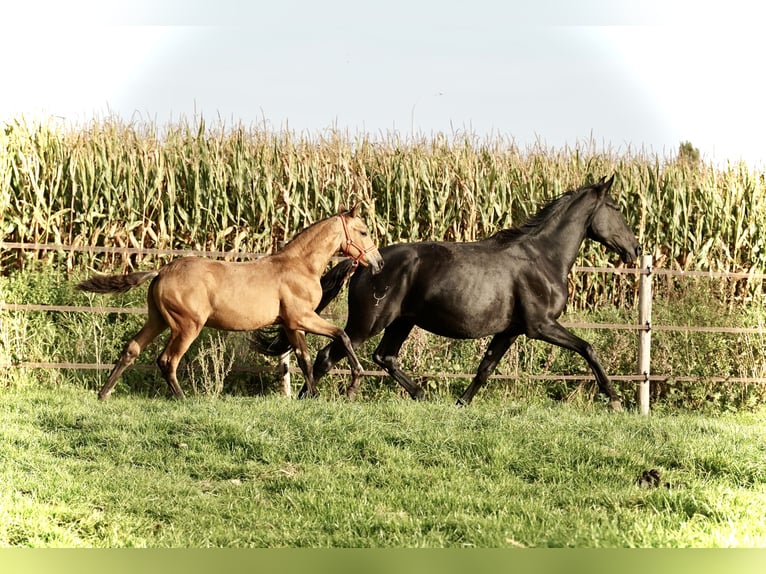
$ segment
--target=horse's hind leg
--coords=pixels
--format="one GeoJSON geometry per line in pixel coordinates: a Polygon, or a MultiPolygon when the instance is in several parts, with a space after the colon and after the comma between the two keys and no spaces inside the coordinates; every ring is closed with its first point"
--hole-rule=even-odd
{"type": "MultiPolygon", "coordinates": [[[[365,341],[385,327],[362,311],[350,315],[343,330],[349,339],[351,348],[355,351],[365,341]]],[[[313,368],[314,383],[316,383],[332,369],[347,353],[344,340],[340,337],[335,339],[317,353],[313,368]]],[[[357,373],[352,371],[352,380],[346,391],[346,396],[353,399],[358,390],[361,380],[361,371],[357,373]]]]}
{"type": "Polygon", "coordinates": [[[99,400],[106,400],[112,391],[117,381],[126,368],[131,365],[145,347],[167,328],[167,325],[161,317],[154,310],[150,304],[149,316],[146,322],[140,331],[128,342],[105,383],[98,393],[99,400]]]}
{"type": "Polygon", "coordinates": [[[485,385],[488,378],[492,374],[502,358],[516,339],[518,335],[497,334],[491,341],[481,361],[476,374],[471,383],[458,400],[458,406],[464,406],[470,404],[475,394],[481,387],[485,385]]]}
{"type": "Polygon", "coordinates": [[[421,386],[414,382],[401,368],[398,359],[398,355],[404,342],[412,331],[414,324],[408,321],[398,319],[387,327],[381,340],[373,355],[373,360],[384,369],[408,392],[413,399],[418,400],[424,398],[424,392],[421,386]]]}
{"type": "Polygon", "coordinates": [[[291,344],[294,348],[295,354],[301,370],[304,376],[304,385],[299,394],[299,399],[306,396],[313,397],[317,394],[314,385],[314,381],[309,358],[309,354],[304,332],[299,330],[292,331],[285,328],[285,332],[291,344]]]}
{"type": "Polygon", "coordinates": [[[157,363],[161,371],[173,394],[177,398],[184,398],[184,393],[178,382],[177,375],[177,368],[181,359],[191,344],[197,337],[202,329],[202,325],[192,321],[188,320],[171,327],[171,336],[165,349],[158,359],[157,363]]]}
{"type": "MultiPolygon", "coordinates": [[[[315,384],[332,369],[336,363],[346,356],[346,352],[342,341],[335,339],[318,352],[313,365],[313,382],[315,384]]],[[[299,393],[299,397],[303,397],[308,391],[308,387],[305,382],[299,393]]],[[[352,339],[352,347],[356,346],[352,339]]]]}

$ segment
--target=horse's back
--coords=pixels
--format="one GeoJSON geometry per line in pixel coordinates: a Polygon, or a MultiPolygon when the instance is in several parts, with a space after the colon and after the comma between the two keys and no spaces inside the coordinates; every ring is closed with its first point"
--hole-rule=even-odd
{"type": "Polygon", "coordinates": [[[272,323],[278,318],[280,310],[280,282],[273,269],[273,265],[265,258],[250,262],[229,262],[198,257],[185,257],[174,260],[162,268],[153,286],[153,296],[158,307],[165,316],[181,314],[211,327],[228,330],[250,330],[272,323]]]}
{"type": "Polygon", "coordinates": [[[397,279],[412,284],[423,282],[428,284],[451,283],[476,280],[487,274],[497,275],[507,269],[509,258],[490,242],[486,241],[474,242],[447,242],[427,241],[421,242],[396,244],[385,247],[380,250],[384,260],[384,267],[380,274],[381,279],[392,281],[397,279]]]}
{"type": "Polygon", "coordinates": [[[235,262],[189,256],[175,259],[160,269],[160,279],[170,281],[203,283],[218,286],[243,281],[250,282],[255,281],[264,283],[273,281],[276,277],[277,273],[272,257],[266,257],[252,261],[235,262]]]}
{"type": "Polygon", "coordinates": [[[384,263],[382,271],[374,276],[366,270],[353,276],[349,290],[350,328],[363,330],[372,324],[371,335],[386,328],[392,321],[401,318],[434,333],[455,338],[474,338],[504,330],[512,318],[514,294],[513,278],[508,269],[508,261],[490,245],[484,243],[420,242],[387,246],[380,250],[384,263]]]}

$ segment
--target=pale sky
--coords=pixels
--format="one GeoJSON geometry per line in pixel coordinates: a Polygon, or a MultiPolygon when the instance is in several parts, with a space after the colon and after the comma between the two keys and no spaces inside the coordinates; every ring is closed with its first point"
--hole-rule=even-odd
{"type": "Polygon", "coordinates": [[[164,124],[181,117],[203,116],[208,123],[253,124],[316,134],[335,127],[353,134],[421,134],[470,132],[480,137],[502,136],[523,147],[539,143],[556,148],[590,141],[617,151],[644,150],[664,156],[674,155],[680,142],[690,140],[708,160],[720,163],[742,160],[761,166],[766,158],[766,119],[763,84],[766,73],[766,35],[762,30],[766,10],[755,1],[619,0],[468,0],[265,0],[200,0],[27,0],[0,6],[0,125],[15,118],[53,117],[75,126],[111,114],[164,124]]]}

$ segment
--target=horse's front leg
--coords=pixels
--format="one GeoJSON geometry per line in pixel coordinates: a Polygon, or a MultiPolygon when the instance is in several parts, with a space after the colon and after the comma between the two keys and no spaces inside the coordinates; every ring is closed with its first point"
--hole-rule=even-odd
{"type": "Polygon", "coordinates": [[[482,359],[475,376],[471,383],[458,400],[457,406],[465,406],[470,404],[475,394],[481,387],[485,385],[489,377],[494,371],[502,358],[519,335],[497,334],[492,339],[482,359]]]}
{"type": "MultiPolygon", "coordinates": [[[[329,322],[316,314],[303,316],[298,323],[301,329],[306,332],[329,337],[341,342],[348,358],[352,375],[352,387],[361,375],[363,370],[362,366],[354,350],[350,339],[344,330],[329,322]]],[[[311,379],[311,388],[306,392],[310,392],[313,388],[313,376],[311,379]]],[[[309,377],[307,377],[307,382],[309,381],[309,377]]]]}
{"type": "Polygon", "coordinates": [[[555,320],[538,326],[534,332],[528,332],[529,337],[542,340],[561,347],[577,352],[586,360],[595,376],[600,391],[609,397],[611,410],[622,411],[621,401],[614,390],[591,345],[586,341],[576,336],[555,320]]]}
{"type": "Polygon", "coordinates": [[[331,370],[336,363],[346,356],[346,351],[340,339],[334,339],[318,352],[314,361],[313,370],[313,375],[315,384],[331,370]]]}
{"type": "Polygon", "coordinates": [[[380,366],[406,390],[414,400],[424,399],[425,393],[422,387],[414,381],[402,370],[398,360],[398,356],[402,346],[414,327],[414,323],[400,317],[389,325],[385,330],[380,342],[373,354],[373,360],[380,366]]]}

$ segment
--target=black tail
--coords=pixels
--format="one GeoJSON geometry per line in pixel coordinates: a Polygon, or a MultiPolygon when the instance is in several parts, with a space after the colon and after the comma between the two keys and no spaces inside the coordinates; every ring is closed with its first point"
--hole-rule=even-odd
{"type": "Polygon", "coordinates": [[[78,284],[77,288],[83,291],[98,293],[124,293],[131,289],[140,285],[149,279],[156,277],[159,271],[149,271],[147,272],[138,272],[122,275],[99,275],[83,281],[78,284]]]}
{"type": "MultiPolygon", "coordinates": [[[[323,292],[321,300],[315,310],[319,314],[330,302],[336,298],[343,288],[347,279],[354,272],[353,262],[347,258],[322,276],[321,283],[323,292]]],[[[273,356],[279,356],[293,349],[289,342],[282,327],[278,325],[274,325],[257,330],[251,340],[253,348],[260,353],[273,356]]]]}

